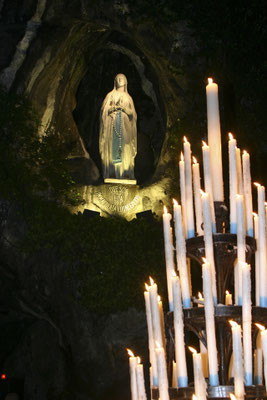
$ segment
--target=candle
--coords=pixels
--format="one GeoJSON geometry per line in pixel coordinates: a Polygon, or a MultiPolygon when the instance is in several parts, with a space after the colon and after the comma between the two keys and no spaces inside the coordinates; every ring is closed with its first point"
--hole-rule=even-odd
{"type": "Polygon", "coordinates": [[[240,148],[237,147],[236,150],[237,169],[237,176],[238,186],[237,184],[238,189],[238,193],[242,195],[243,195],[244,192],[243,187],[243,179],[242,170],[241,157],[241,153],[240,148]]]}
{"type": "Polygon", "coordinates": [[[224,201],[223,182],[222,156],[221,147],[221,137],[220,120],[219,109],[218,90],[218,86],[210,77],[208,80],[208,85],[206,86],[207,108],[208,135],[208,143],[211,149],[211,165],[212,175],[213,197],[214,201],[224,201]]]}
{"type": "Polygon", "coordinates": [[[234,389],[236,397],[240,400],[244,398],[245,393],[244,389],[243,374],[243,367],[242,352],[243,354],[241,339],[241,326],[234,321],[229,321],[231,325],[232,333],[233,360],[234,378],[234,389]]]}
{"type": "Polygon", "coordinates": [[[261,333],[261,340],[263,356],[264,364],[264,374],[265,384],[266,386],[267,378],[267,331],[263,325],[256,323],[255,325],[260,329],[261,333]]]}
{"type": "MultiPolygon", "coordinates": [[[[158,295],[158,303],[160,318],[161,328],[161,332],[163,341],[163,345],[165,352],[166,350],[166,345],[165,330],[164,317],[163,306],[160,295],[159,297],[158,295]]],[[[175,273],[174,270],[173,273],[175,273]]]]}
{"type": "Polygon", "coordinates": [[[180,281],[178,277],[174,274],[172,278],[172,284],[174,305],[173,318],[174,322],[175,342],[175,347],[176,369],[176,374],[178,382],[178,387],[187,387],[188,385],[187,367],[186,362],[185,348],[184,339],[184,332],[183,313],[181,295],[180,281]]]}
{"type": "Polygon", "coordinates": [[[232,305],[232,294],[230,294],[228,290],[224,293],[226,294],[225,299],[225,304],[228,305],[232,305]]]}
{"type": "Polygon", "coordinates": [[[252,199],[251,180],[250,165],[250,158],[249,154],[245,151],[244,150],[242,155],[243,173],[244,195],[245,204],[246,216],[246,229],[247,235],[252,237],[254,236],[253,227],[253,221],[252,212],[253,208],[252,199]]]}
{"type": "Polygon", "coordinates": [[[131,399],[134,400],[138,400],[137,381],[136,377],[136,373],[137,357],[135,357],[132,351],[128,349],[127,350],[129,357],[130,355],[129,360],[130,378],[131,395],[131,399]]]}
{"type": "Polygon", "coordinates": [[[238,262],[236,267],[238,270],[237,279],[238,277],[238,304],[242,306],[242,268],[240,263],[246,261],[246,251],[245,234],[244,215],[243,200],[243,196],[241,195],[236,195],[236,199],[237,221],[237,258],[238,262]]]}
{"type": "Polygon", "coordinates": [[[203,235],[203,218],[202,207],[200,191],[201,187],[200,186],[200,175],[199,164],[196,159],[197,158],[193,157],[193,167],[192,165],[193,171],[193,177],[194,197],[195,208],[196,220],[196,227],[197,233],[199,236],[203,235]]]}
{"type": "Polygon", "coordinates": [[[260,307],[267,307],[267,292],[266,261],[266,229],[265,206],[265,187],[257,183],[254,184],[257,186],[258,202],[258,240],[259,264],[260,268],[259,275],[259,281],[260,303],[260,307]]]}
{"type": "Polygon", "coordinates": [[[155,351],[156,349],[157,367],[158,372],[159,392],[159,396],[161,400],[169,400],[168,385],[167,369],[166,364],[166,359],[164,350],[162,346],[160,346],[159,342],[156,341],[156,346],[155,351]]]}
{"type": "Polygon", "coordinates": [[[212,224],[212,229],[213,233],[216,233],[216,225],[215,214],[213,196],[212,182],[212,178],[210,164],[210,149],[204,141],[202,141],[203,147],[202,145],[203,163],[204,176],[205,192],[210,194],[209,195],[210,207],[211,212],[212,224]]]}
{"type": "Polygon", "coordinates": [[[182,221],[181,206],[173,199],[174,209],[175,230],[176,244],[176,252],[177,264],[181,283],[181,287],[183,302],[183,306],[186,308],[190,308],[191,306],[190,290],[187,265],[186,256],[186,246],[183,229],[182,228],[182,221]]]}
{"type": "Polygon", "coordinates": [[[194,381],[194,390],[198,400],[206,400],[207,396],[207,387],[205,379],[203,374],[202,365],[201,354],[196,351],[193,347],[189,346],[189,350],[192,352],[193,360],[194,381]]]}
{"type": "Polygon", "coordinates": [[[138,396],[138,400],[146,400],[147,398],[145,389],[144,374],[143,370],[143,366],[141,363],[140,357],[137,357],[136,373],[137,389],[138,396]]]}
{"type": "Polygon", "coordinates": [[[262,350],[261,348],[257,348],[254,352],[254,383],[257,385],[262,385],[262,350]]]}
{"type": "Polygon", "coordinates": [[[252,321],[251,308],[251,288],[250,265],[243,262],[241,263],[242,269],[242,297],[243,301],[242,308],[242,321],[243,337],[244,359],[245,384],[247,386],[252,385],[253,381],[252,376],[252,332],[251,325],[252,321]]]}
{"type": "Polygon", "coordinates": [[[184,157],[182,151],[181,153],[181,158],[179,162],[179,168],[180,186],[181,200],[182,210],[183,220],[184,234],[187,235],[186,215],[186,202],[185,183],[185,170],[184,157]]]}
{"type": "Polygon", "coordinates": [[[229,150],[229,169],[230,201],[230,232],[236,234],[237,232],[237,227],[236,206],[236,196],[238,188],[237,171],[236,148],[236,141],[231,133],[229,133],[228,152],[229,150]]]}
{"type": "Polygon", "coordinates": [[[204,228],[205,255],[210,265],[212,277],[212,291],[214,303],[216,306],[217,302],[217,298],[216,277],[216,273],[214,257],[213,243],[212,230],[212,223],[211,218],[210,207],[209,194],[207,193],[202,192],[202,206],[203,210],[204,228]]]}
{"type": "MultiPolygon", "coordinates": [[[[207,349],[201,340],[199,340],[200,350],[200,352],[202,360],[202,364],[203,374],[205,378],[209,376],[208,367],[208,358],[207,349]]],[[[199,302],[197,304],[198,307],[204,307],[204,299],[201,293],[199,291],[198,294],[198,300],[199,302]]],[[[204,332],[202,332],[203,336],[205,336],[204,332]]]]}
{"type": "Polygon", "coordinates": [[[146,284],[146,289],[148,290],[144,292],[145,301],[146,313],[148,332],[149,355],[149,356],[151,367],[151,374],[152,378],[150,384],[151,388],[154,386],[158,386],[157,370],[156,359],[154,344],[154,339],[152,321],[152,320],[150,301],[149,286],[146,284]]]}
{"type": "Polygon", "coordinates": [[[176,363],[173,359],[172,366],[172,387],[174,388],[178,388],[177,383],[177,372],[176,363]]]}
{"type": "Polygon", "coordinates": [[[186,206],[186,216],[187,234],[187,238],[195,237],[194,218],[193,201],[192,182],[192,178],[191,155],[191,146],[189,142],[187,140],[185,136],[183,145],[184,149],[185,167],[185,184],[186,206]]]}
{"type": "Polygon", "coordinates": [[[154,282],[152,278],[150,278],[149,294],[151,311],[152,319],[153,334],[154,340],[158,342],[162,348],[163,344],[162,329],[161,323],[160,312],[158,302],[158,295],[157,284],[155,283],[154,282]]]}
{"type": "Polygon", "coordinates": [[[258,239],[259,235],[258,228],[259,230],[258,223],[258,215],[255,213],[253,213],[254,225],[255,238],[256,242],[255,262],[255,296],[256,306],[260,306],[260,290],[259,292],[260,284],[260,280],[259,282],[260,276],[260,267],[259,252],[258,247],[259,249],[258,239]]]}
{"type": "Polygon", "coordinates": [[[212,290],[211,267],[205,258],[202,267],[203,287],[204,297],[205,319],[206,328],[207,344],[208,355],[209,369],[209,381],[211,386],[215,386],[219,385],[218,374],[218,366],[217,353],[216,342],[215,327],[214,308],[214,304],[212,294],[212,290]]]}
{"type": "Polygon", "coordinates": [[[167,212],[167,209],[164,205],[163,222],[164,239],[165,257],[166,265],[167,287],[168,291],[169,307],[170,311],[173,311],[173,305],[172,290],[171,281],[172,273],[175,269],[174,264],[173,243],[172,238],[171,227],[170,222],[172,218],[171,214],[167,212]]]}

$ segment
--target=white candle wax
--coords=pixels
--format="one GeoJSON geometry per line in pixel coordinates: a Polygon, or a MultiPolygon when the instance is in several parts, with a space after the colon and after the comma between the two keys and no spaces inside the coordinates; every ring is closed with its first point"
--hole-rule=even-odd
{"type": "Polygon", "coordinates": [[[179,162],[179,170],[180,186],[181,202],[182,208],[183,224],[185,237],[187,237],[187,233],[186,216],[186,202],[185,183],[185,166],[183,153],[181,153],[181,159],[179,162]]]}
{"type": "Polygon", "coordinates": [[[211,80],[213,79],[209,79],[209,83],[206,87],[207,105],[208,138],[208,143],[211,149],[211,164],[212,174],[213,196],[214,201],[224,201],[223,178],[222,160],[221,141],[220,117],[219,112],[218,85],[211,80]]]}
{"type": "Polygon", "coordinates": [[[202,264],[203,289],[204,297],[205,319],[206,328],[207,344],[208,355],[209,369],[209,381],[211,386],[215,386],[219,385],[218,374],[218,367],[217,350],[216,343],[215,326],[214,309],[214,305],[212,293],[211,276],[211,268],[209,262],[202,264]]]}
{"type": "Polygon", "coordinates": [[[263,356],[264,364],[264,375],[265,385],[267,385],[267,331],[262,325],[256,324],[261,330],[261,340],[263,356]]]}
{"type": "Polygon", "coordinates": [[[216,306],[217,303],[217,298],[216,277],[216,273],[214,257],[213,242],[212,229],[212,225],[210,209],[210,205],[209,194],[207,193],[202,193],[202,206],[203,210],[204,228],[205,255],[209,263],[210,263],[212,280],[212,289],[213,299],[216,306]]]}
{"type": "Polygon", "coordinates": [[[249,155],[245,150],[242,155],[243,173],[244,195],[246,214],[246,231],[247,235],[252,237],[254,236],[253,225],[253,220],[252,213],[253,209],[252,198],[251,181],[250,162],[250,157],[249,155]]]}
{"type": "Polygon", "coordinates": [[[245,385],[249,386],[253,384],[252,363],[252,329],[251,325],[252,321],[251,308],[251,284],[250,269],[250,265],[246,263],[241,263],[242,267],[242,297],[243,301],[242,308],[242,320],[243,338],[244,360],[245,385]]]}
{"type": "Polygon", "coordinates": [[[258,385],[262,385],[262,363],[263,359],[262,354],[262,350],[261,348],[257,348],[254,352],[254,384],[258,385]]]}
{"type": "Polygon", "coordinates": [[[150,295],[148,291],[144,292],[145,301],[146,313],[148,332],[149,355],[149,356],[151,367],[151,374],[152,378],[150,384],[151,388],[154,386],[158,386],[157,369],[156,357],[155,353],[154,342],[155,344],[153,332],[152,319],[150,301],[150,295]]]}
{"type": "Polygon", "coordinates": [[[205,142],[201,142],[203,143],[202,150],[203,158],[203,162],[204,178],[205,192],[209,194],[210,208],[211,212],[212,224],[212,229],[213,233],[216,233],[216,222],[215,218],[214,201],[213,195],[212,180],[212,176],[210,164],[210,150],[209,146],[207,146],[205,142]]]}
{"type": "Polygon", "coordinates": [[[184,332],[183,313],[181,297],[181,291],[179,278],[176,276],[172,276],[173,295],[174,305],[173,318],[174,322],[175,342],[176,371],[176,374],[178,382],[178,387],[187,387],[188,385],[187,367],[186,362],[185,348],[184,339],[184,332]]]}
{"type": "Polygon", "coordinates": [[[242,195],[244,194],[243,183],[242,165],[241,160],[241,153],[240,148],[236,148],[236,155],[237,165],[237,169],[238,189],[238,194],[242,195]]]}
{"type": "Polygon", "coordinates": [[[260,306],[260,292],[259,287],[260,289],[260,281],[259,283],[260,275],[260,268],[259,249],[258,239],[259,235],[258,216],[256,213],[253,213],[254,227],[254,231],[256,243],[255,262],[255,298],[256,306],[260,306]]]}
{"type": "Polygon", "coordinates": [[[233,358],[234,381],[234,388],[235,394],[238,399],[244,399],[245,392],[244,389],[244,384],[243,361],[242,356],[243,352],[241,338],[241,326],[236,323],[232,321],[231,320],[232,332],[232,336],[233,358]]]}
{"type": "Polygon", "coordinates": [[[169,310],[173,312],[173,305],[172,290],[171,281],[172,273],[173,273],[175,269],[174,262],[174,251],[172,237],[171,226],[170,222],[172,218],[171,214],[167,212],[166,206],[165,208],[164,206],[163,221],[164,240],[165,258],[166,266],[167,286],[168,294],[169,306],[169,310]]]}
{"type": "Polygon", "coordinates": [[[245,234],[244,213],[243,200],[243,196],[241,195],[236,195],[236,199],[237,219],[237,258],[238,262],[237,266],[238,270],[238,304],[242,306],[242,268],[240,263],[245,262],[246,260],[246,251],[245,234]]]}
{"type": "Polygon", "coordinates": [[[136,374],[137,386],[138,400],[146,400],[147,398],[145,389],[144,374],[143,369],[143,365],[141,364],[137,364],[136,367],[136,374]]]}
{"type": "Polygon", "coordinates": [[[168,382],[167,372],[166,361],[165,353],[163,347],[156,347],[157,368],[158,372],[159,390],[159,396],[161,400],[169,400],[169,396],[168,387],[169,387],[168,382]]]}
{"type": "Polygon", "coordinates": [[[160,313],[158,302],[158,292],[156,283],[153,283],[153,284],[149,286],[149,294],[151,311],[152,319],[153,334],[154,340],[158,342],[162,348],[163,342],[162,331],[160,313]]]}
{"type": "Polygon", "coordinates": [[[189,142],[187,141],[185,137],[184,136],[184,141],[183,145],[184,149],[185,167],[185,184],[186,206],[186,216],[187,234],[187,238],[195,237],[194,217],[193,200],[192,181],[192,177],[191,154],[191,146],[189,142]]]}
{"type": "Polygon", "coordinates": [[[194,382],[194,389],[196,396],[198,400],[206,400],[207,398],[207,387],[202,368],[202,361],[201,354],[196,352],[193,352],[193,362],[194,382]]]}
{"type": "Polygon", "coordinates": [[[177,264],[180,278],[181,282],[181,287],[183,302],[183,306],[186,308],[190,308],[191,306],[190,290],[187,265],[186,254],[186,246],[183,229],[182,228],[182,221],[181,206],[174,200],[174,216],[175,226],[176,248],[176,252],[177,264]]]}
{"type": "Polygon", "coordinates": [[[237,227],[236,204],[236,195],[238,192],[237,168],[236,151],[236,141],[232,136],[230,133],[229,136],[228,148],[229,156],[229,178],[230,192],[229,190],[230,198],[230,232],[236,234],[237,232],[237,227]]]}
{"type": "Polygon", "coordinates": [[[131,394],[131,399],[134,400],[138,400],[137,381],[136,377],[136,373],[137,357],[131,356],[129,358],[130,380],[131,394]]]}
{"type": "Polygon", "coordinates": [[[267,290],[266,261],[266,229],[265,206],[265,187],[258,184],[257,183],[258,205],[258,216],[259,220],[258,229],[258,240],[259,264],[260,268],[259,275],[259,281],[260,303],[260,307],[267,307],[267,290]]]}
{"type": "Polygon", "coordinates": [[[226,290],[225,300],[225,304],[228,305],[232,305],[232,294],[227,291],[226,290]]]}
{"type": "Polygon", "coordinates": [[[200,175],[199,164],[196,160],[194,156],[193,159],[193,167],[192,165],[193,171],[193,177],[194,197],[195,208],[196,220],[196,227],[197,233],[199,236],[203,235],[203,218],[202,207],[200,191],[201,188],[200,183],[200,175]]]}

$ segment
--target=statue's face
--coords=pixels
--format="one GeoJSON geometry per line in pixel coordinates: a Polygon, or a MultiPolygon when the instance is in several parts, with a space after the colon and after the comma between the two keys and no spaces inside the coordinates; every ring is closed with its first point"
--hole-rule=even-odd
{"type": "Polygon", "coordinates": [[[126,85],[126,79],[124,75],[122,74],[118,74],[115,79],[116,88],[122,87],[126,85]]]}

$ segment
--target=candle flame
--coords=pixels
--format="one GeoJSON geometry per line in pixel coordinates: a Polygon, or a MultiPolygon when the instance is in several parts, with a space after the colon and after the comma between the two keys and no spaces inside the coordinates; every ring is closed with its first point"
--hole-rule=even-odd
{"type": "Polygon", "coordinates": [[[126,348],[127,351],[129,356],[132,357],[134,357],[134,354],[130,349],[126,348]]]}
{"type": "Polygon", "coordinates": [[[161,348],[162,347],[158,341],[155,341],[156,347],[157,348],[161,348]]]}
{"type": "Polygon", "coordinates": [[[231,400],[237,400],[236,396],[232,393],[229,393],[229,396],[231,400]]]}
{"type": "Polygon", "coordinates": [[[228,133],[229,140],[233,140],[233,136],[231,132],[228,133]]]}
{"type": "Polygon", "coordinates": [[[197,160],[196,157],[193,156],[193,163],[196,164],[197,164],[197,160]]]}
{"type": "Polygon", "coordinates": [[[267,202],[264,203],[265,207],[267,206],[267,202]]]}
{"type": "Polygon", "coordinates": [[[188,346],[188,348],[190,351],[191,352],[194,354],[198,354],[197,353],[196,349],[191,346],[188,346]]]}
{"type": "Polygon", "coordinates": [[[205,141],[203,139],[202,141],[202,146],[205,147],[209,147],[205,141]]]}
{"type": "Polygon", "coordinates": [[[173,199],[173,204],[174,206],[178,206],[178,204],[177,200],[173,199]]]}
{"type": "Polygon", "coordinates": [[[145,283],[145,288],[148,293],[149,291],[149,287],[147,283],[145,283]]]}
{"type": "Polygon", "coordinates": [[[213,79],[212,78],[208,78],[208,84],[212,84],[213,83],[213,79]]]}
{"type": "Polygon", "coordinates": [[[164,214],[167,214],[168,212],[167,207],[166,206],[162,207],[164,208],[164,214]]]}
{"type": "Polygon", "coordinates": [[[197,397],[194,393],[192,396],[192,400],[197,400],[197,397]]]}
{"type": "Polygon", "coordinates": [[[137,364],[140,364],[141,363],[141,359],[138,355],[137,357],[137,364]]]}
{"type": "Polygon", "coordinates": [[[177,277],[177,275],[175,271],[173,269],[172,271],[172,275],[173,277],[177,277]]]}
{"type": "Polygon", "coordinates": [[[258,216],[258,214],[254,212],[252,213],[254,218],[257,218],[258,216]]]}
{"type": "Polygon", "coordinates": [[[180,159],[182,161],[184,161],[184,157],[183,152],[181,152],[180,159]]]}
{"type": "Polygon", "coordinates": [[[185,135],[183,138],[184,142],[184,143],[188,143],[188,141],[185,135]]]}
{"type": "Polygon", "coordinates": [[[152,277],[149,277],[151,287],[153,284],[154,286],[154,279],[153,281],[152,277]]]}
{"type": "Polygon", "coordinates": [[[265,330],[265,327],[262,325],[258,323],[255,323],[255,324],[261,331],[265,330]]]}
{"type": "Polygon", "coordinates": [[[243,155],[248,154],[246,150],[243,150],[243,155]]]}
{"type": "Polygon", "coordinates": [[[161,297],[162,296],[158,295],[158,302],[161,302],[161,297]]]}
{"type": "Polygon", "coordinates": [[[208,262],[206,258],[204,257],[202,257],[202,259],[203,263],[207,264],[208,262]]]}
{"type": "Polygon", "coordinates": [[[242,267],[243,268],[244,268],[249,265],[248,263],[241,261],[239,261],[239,263],[242,267]]]}
{"type": "Polygon", "coordinates": [[[201,292],[198,292],[198,299],[200,300],[204,300],[203,296],[201,292]]]}
{"type": "Polygon", "coordinates": [[[200,191],[201,196],[205,196],[203,197],[208,196],[208,193],[204,192],[201,188],[200,191]]]}
{"type": "Polygon", "coordinates": [[[227,295],[229,295],[230,293],[227,289],[225,293],[227,295]]]}
{"type": "Polygon", "coordinates": [[[262,185],[258,184],[260,183],[254,182],[254,184],[256,187],[260,187],[262,185]]]}
{"type": "Polygon", "coordinates": [[[232,320],[229,320],[229,322],[232,328],[233,327],[234,328],[235,326],[235,328],[239,326],[238,323],[232,320]]]}

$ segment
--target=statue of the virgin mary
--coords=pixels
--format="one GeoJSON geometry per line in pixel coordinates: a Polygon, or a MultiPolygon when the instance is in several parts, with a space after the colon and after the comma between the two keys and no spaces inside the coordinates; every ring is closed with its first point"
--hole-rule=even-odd
{"type": "Polygon", "coordinates": [[[122,74],[118,74],[115,78],[114,83],[114,89],[106,95],[101,108],[100,123],[99,149],[102,162],[102,170],[104,179],[110,178],[134,180],[134,161],[137,151],[137,130],[136,126],[137,116],[132,98],[128,93],[127,88],[127,81],[126,76],[122,74]]]}

